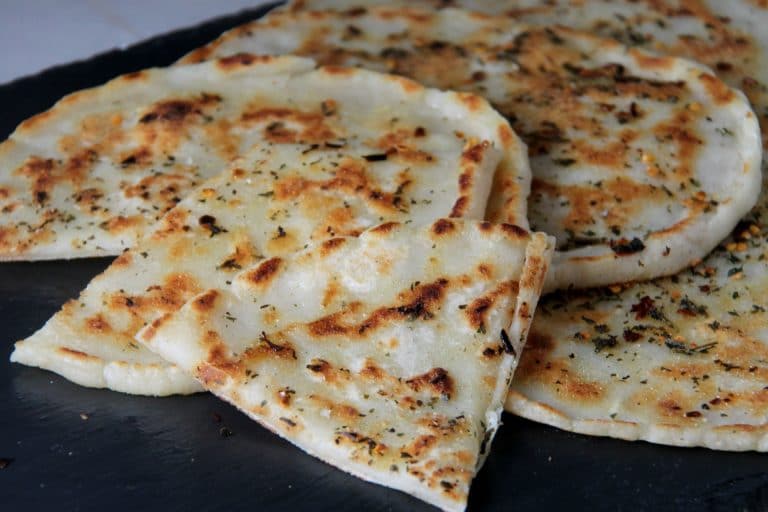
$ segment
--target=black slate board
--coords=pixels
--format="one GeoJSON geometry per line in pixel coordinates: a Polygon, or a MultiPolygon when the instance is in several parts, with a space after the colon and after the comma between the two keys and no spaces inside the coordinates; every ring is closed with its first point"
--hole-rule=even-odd
{"type": "MultiPolygon", "coordinates": [[[[297,450],[224,403],[208,395],[155,399],[82,388],[48,372],[8,363],[13,341],[28,336],[110,262],[106,259],[0,265],[0,403],[0,468],[0,511],[28,510],[193,511],[336,511],[433,510],[422,503],[403,494],[357,480],[297,450]]],[[[574,435],[506,415],[488,460],[473,486],[469,510],[593,510],[725,510],[768,511],[768,455],[749,453],[721,453],[700,449],[681,449],[574,435]]],[[[6,138],[20,121],[51,106],[61,96],[78,89],[99,84],[117,75],[147,67],[168,64],[227,29],[262,15],[267,9],[254,9],[147,41],[123,51],[114,51],[0,86],[0,138],[6,138]]]]}

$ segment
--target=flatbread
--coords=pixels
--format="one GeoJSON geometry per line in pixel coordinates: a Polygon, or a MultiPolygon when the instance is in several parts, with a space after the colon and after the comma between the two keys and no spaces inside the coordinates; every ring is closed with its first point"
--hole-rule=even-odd
{"type": "Polygon", "coordinates": [[[430,90],[407,81],[365,71],[334,68],[310,71],[283,82],[263,122],[271,132],[290,133],[294,119],[322,109],[320,98],[334,109],[318,121],[330,125],[326,141],[317,138],[302,144],[264,142],[220,175],[207,181],[172,209],[133,249],[122,254],[82,292],[28,339],[17,343],[11,360],[54,371],[81,385],[107,388],[133,394],[162,395],[200,391],[195,381],[133,341],[138,329],[162,314],[174,311],[203,289],[225,286],[236,272],[263,257],[272,257],[299,249],[310,241],[341,235],[354,235],[373,225],[392,220],[428,224],[438,217],[453,216],[482,217],[495,169],[511,162],[525,164],[525,150],[506,122],[480,98],[430,90]]]}
{"type": "MultiPolygon", "coordinates": [[[[231,161],[259,141],[320,143],[338,141],[338,123],[331,100],[348,105],[344,120],[362,123],[369,131],[375,127],[392,138],[382,139],[372,153],[397,152],[400,139],[387,127],[392,117],[386,109],[399,102],[442,98],[407,81],[333,69],[311,72],[317,65],[309,59],[258,57],[242,55],[193,66],[147,70],[122,76],[102,86],[69,95],[49,110],[22,123],[0,149],[0,260],[30,260],[117,255],[130,246],[167,211],[204,180],[218,174],[231,161]]],[[[528,188],[527,164],[522,157],[504,161],[498,177],[518,193],[508,206],[513,221],[525,226],[524,203],[528,188]]],[[[468,96],[463,100],[457,97],[457,112],[447,111],[444,116],[464,116],[476,102],[479,113],[486,110],[484,103],[468,96]]],[[[414,110],[432,112],[430,120],[436,120],[435,107],[427,103],[414,110]]],[[[408,155],[406,147],[397,156],[403,162],[418,155],[408,155]]],[[[343,136],[359,135],[348,124],[343,136]]],[[[510,144],[518,143],[505,127],[510,144]]]]}
{"type": "Polygon", "coordinates": [[[196,377],[206,388],[309,453],[356,476],[409,493],[445,510],[464,511],[471,480],[482,462],[500,422],[503,401],[540,292],[549,258],[547,237],[509,225],[441,219],[431,225],[415,227],[390,222],[364,232],[359,238],[333,238],[290,256],[269,259],[241,272],[229,288],[207,290],[194,298],[175,314],[165,315],[140,332],[138,338],[167,359],[196,377]]]}
{"type": "MultiPolygon", "coordinates": [[[[383,2],[360,0],[291,0],[282,9],[297,11],[308,10],[359,10],[380,4],[429,8],[459,7],[493,16],[505,16],[518,21],[541,25],[559,24],[617,40],[627,45],[694,60],[708,66],[717,72],[717,76],[728,84],[745,92],[753,106],[768,105],[768,68],[762,65],[763,54],[768,45],[768,34],[762,28],[767,5],[761,0],[561,0],[445,0],[390,0],[383,2]]],[[[768,112],[758,109],[764,138],[768,133],[765,124],[768,120],[768,112]]]]}
{"type": "Polygon", "coordinates": [[[453,9],[435,11],[404,7],[372,7],[342,11],[277,12],[231,31],[184,59],[183,63],[245,51],[270,54],[293,53],[310,56],[324,63],[354,65],[402,74],[432,86],[472,91],[484,95],[507,117],[529,147],[533,179],[528,216],[533,227],[557,236],[558,247],[547,289],[595,286],[672,274],[704,256],[734,228],[740,218],[754,205],[759,191],[761,150],[759,125],[744,96],[717,79],[709,69],[692,62],[629,49],[613,41],[559,27],[532,27],[512,20],[453,9]]]}
{"type": "MultiPolygon", "coordinates": [[[[512,413],[574,432],[681,446],[700,446],[724,450],[768,450],[768,336],[767,329],[768,286],[765,256],[768,201],[765,182],[758,204],[737,227],[733,234],[700,264],[673,277],[574,294],[550,296],[542,301],[505,407],[512,413]]],[[[541,2],[510,0],[487,2],[476,0],[471,7],[492,14],[506,14],[535,23],[560,23],[619,39],[626,43],[697,60],[711,66],[722,80],[745,91],[761,121],[765,146],[768,109],[768,31],[768,8],[761,3],[743,0],[669,1],[592,0],[541,2]]]]}
{"type": "MultiPolygon", "coordinates": [[[[764,179],[759,203],[744,219],[729,238],[698,266],[671,278],[609,290],[598,290],[583,296],[549,298],[540,311],[505,408],[517,414],[576,432],[683,446],[703,446],[714,449],[768,451],[768,332],[768,288],[765,252],[767,233],[764,219],[768,218],[768,198],[764,179]]],[[[542,10],[539,20],[546,21],[550,14],[566,22],[597,29],[654,48],[697,59],[713,66],[726,82],[744,88],[763,124],[764,147],[768,99],[765,86],[768,82],[768,36],[763,28],[768,24],[768,9],[755,1],[701,2],[586,2],[570,16],[562,17],[566,9],[542,10]],[[623,19],[613,15],[619,9],[625,13],[623,19]],[[578,17],[592,11],[593,17],[578,17]],[[594,12],[598,6],[609,11],[594,12]]]]}

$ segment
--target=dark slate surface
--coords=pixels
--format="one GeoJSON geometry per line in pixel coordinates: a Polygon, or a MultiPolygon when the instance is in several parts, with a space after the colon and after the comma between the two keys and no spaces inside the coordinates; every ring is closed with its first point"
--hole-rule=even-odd
{"type": "MultiPolygon", "coordinates": [[[[0,404],[0,468],[0,510],[111,511],[339,511],[432,510],[426,505],[405,495],[355,479],[295,449],[227,405],[207,395],[152,399],[78,387],[51,373],[8,363],[13,342],[30,334],[109,263],[108,259],[0,265],[0,404]]],[[[474,485],[469,510],[590,510],[721,510],[768,511],[768,455],[673,448],[575,435],[508,416],[489,458],[474,485]]],[[[221,31],[262,15],[265,9],[254,9],[147,41],[134,47],[63,66],[0,87],[0,138],[4,138],[25,118],[47,108],[66,93],[103,82],[119,74],[151,66],[170,64],[188,51],[216,37],[221,31]]]]}

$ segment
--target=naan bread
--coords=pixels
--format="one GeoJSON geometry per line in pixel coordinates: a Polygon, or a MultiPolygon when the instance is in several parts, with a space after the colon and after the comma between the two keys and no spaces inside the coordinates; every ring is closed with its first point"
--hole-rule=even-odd
{"type": "Polygon", "coordinates": [[[429,85],[471,91],[484,95],[506,116],[529,146],[533,179],[528,215],[533,227],[556,235],[558,248],[547,288],[587,287],[672,274],[707,254],[755,203],[759,190],[761,149],[758,122],[742,94],[727,87],[706,68],[692,62],[627,48],[613,41],[558,27],[532,27],[507,19],[452,9],[433,11],[402,7],[372,7],[342,11],[314,12],[279,12],[231,31],[209,45],[190,54],[183,63],[245,51],[270,54],[293,53],[310,56],[324,63],[362,66],[406,75],[429,85]]]}
{"type": "MultiPolygon", "coordinates": [[[[333,68],[316,71],[314,61],[298,58],[275,58],[241,55],[192,66],[147,70],[120,77],[102,86],[69,95],[48,111],[27,120],[0,147],[0,260],[29,260],[114,255],[135,244],[140,235],[198,184],[222,171],[227,163],[260,141],[318,144],[337,143],[343,138],[373,136],[371,154],[393,152],[404,166],[420,161],[423,155],[408,152],[414,133],[400,133],[392,111],[400,105],[413,109],[413,129],[421,122],[428,136],[434,125],[443,123],[443,117],[464,120],[468,113],[483,116],[488,110],[484,102],[469,96],[452,96],[447,105],[443,97],[405,80],[333,68]],[[363,123],[369,131],[354,132],[353,123],[363,123]],[[349,122],[342,131],[339,122],[349,122]]],[[[509,205],[510,220],[526,226],[524,210],[529,180],[525,158],[506,155],[498,177],[517,195],[509,205]]],[[[503,134],[494,133],[494,139],[505,137],[513,144],[519,143],[506,126],[503,134]]],[[[470,214],[457,204],[457,215],[470,214]]]]}
{"type": "MultiPolygon", "coordinates": [[[[41,330],[17,344],[11,360],[52,370],[79,384],[138,394],[163,395],[200,391],[195,381],[133,341],[137,330],[160,315],[176,310],[188,299],[206,288],[224,287],[236,272],[263,257],[276,256],[299,249],[311,240],[356,234],[379,222],[397,220],[427,225],[441,216],[482,217],[495,168],[514,162],[521,173],[525,168],[525,149],[506,122],[480,98],[425,89],[411,82],[366,71],[334,68],[308,72],[283,81],[270,107],[263,107],[255,131],[291,139],[295,120],[307,115],[324,135],[301,144],[272,142],[261,144],[219,176],[205,182],[167,214],[133,249],[120,255],[105,272],[93,280],[79,298],[68,302],[41,330]]],[[[519,174],[521,184],[527,182],[526,174],[519,174]]]]}
{"type": "Polygon", "coordinates": [[[547,236],[529,233],[515,226],[441,219],[431,225],[414,227],[388,222],[365,232],[358,238],[332,238],[291,256],[269,259],[241,272],[228,289],[213,289],[196,296],[175,314],[165,315],[140,332],[138,339],[197,379],[211,391],[305,451],[359,477],[409,493],[445,510],[464,510],[471,480],[482,462],[500,422],[502,406],[541,288],[549,258],[547,236]]]}

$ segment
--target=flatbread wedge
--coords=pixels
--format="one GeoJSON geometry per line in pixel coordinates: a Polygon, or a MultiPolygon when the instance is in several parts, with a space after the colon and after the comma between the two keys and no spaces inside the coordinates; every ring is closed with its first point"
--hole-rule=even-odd
{"type": "Polygon", "coordinates": [[[448,8],[438,11],[406,7],[372,6],[373,2],[356,2],[367,7],[336,11],[277,12],[224,34],[221,38],[187,56],[182,62],[191,62],[241,51],[273,54],[294,53],[313,57],[323,63],[352,65],[401,74],[432,86],[471,91],[485,96],[507,117],[528,146],[534,180],[527,214],[533,227],[557,236],[558,247],[547,289],[595,286],[672,274],[703,257],[734,228],[740,218],[756,203],[760,179],[760,132],[757,119],[743,95],[724,84],[709,69],[693,62],[631,49],[616,42],[562,27],[525,25],[510,19],[448,8]]]}
{"type": "MultiPolygon", "coordinates": [[[[312,60],[291,57],[275,58],[240,55],[192,66],[147,70],[122,76],[102,86],[68,95],[51,109],[24,122],[0,147],[0,260],[31,260],[116,255],[134,244],[146,230],[196,186],[222,171],[227,163],[260,141],[316,144],[339,143],[341,137],[362,136],[350,130],[352,118],[366,128],[379,130],[372,154],[400,151],[397,157],[404,163],[419,156],[398,144],[410,142],[411,134],[394,133],[393,116],[385,109],[399,101],[412,105],[417,97],[425,102],[417,111],[435,112],[428,100],[442,98],[406,81],[329,68],[316,71],[312,60]],[[341,127],[339,116],[351,123],[341,127]],[[344,103],[340,114],[334,105],[344,103]]],[[[513,182],[521,202],[527,195],[528,177],[518,182],[506,176],[499,179],[513,182]]],[[[445,116],[463,117],[470,107],[458,100],[456,111],[446,111],[445,116]]],[[[520,159],[503,163],[500,172],[528,163],[520,159]]],[[[517,223],[525,225],[524,209],[518,209],[517,223]]],[[[476,103],[481,112],[488,109],[480,102],[476,103]]],[[[424,122],[438,119],[430,113],[424,122]]]]}
{"type": "Polygon", "coordinates": [[[520,163],[521,183],[527,182],[524,147],[511,131],[507,122],[479,98],[425,89],[402,79],[359,70],[321,69],[287,83],[260,125],[267,130],[289,132],[303,112],[322,112],[318,97],[334,109],[320,119],[332,128],[325,143],[315,139],[301,144],[263,142],[216,177],[203,183],[166,215],[134,248],[120,255],[105,272],[93,279],[79,297],[68,302],[44,327],[16,345],[11,360],[55,371],[78,384],[137,394],[162,395],[200,391],[198,383],[133,341],[137,330],[160,315],[174,311],[201,290],[224,286],[237,271],[262,258],[277,256],[302,248],[308,241],[358,233],[381,222],[396,220],[427,224],[438,218],[454,215],[482,218],[495,168],[506,169],[509,162],[520,163]]]}
{"type": "Polygon", "coordinates": [[[445,510],[464,510],[472,478],[482,462],[500,422],[501,407],[539,295],[549,259],[549,241],[544,234],[531,234],[515,226],[444,219],[420,228],[389,222],[366,231],[358,238],[332,238],[293,255],[269,259],[239,273],[230,288],[206,290],[174,314],[165,315],[140,332],[137,338],[163,357],[196,377],[204,386],[257,421],[316,457],[362,478],[407,492],[445,510]]]}

